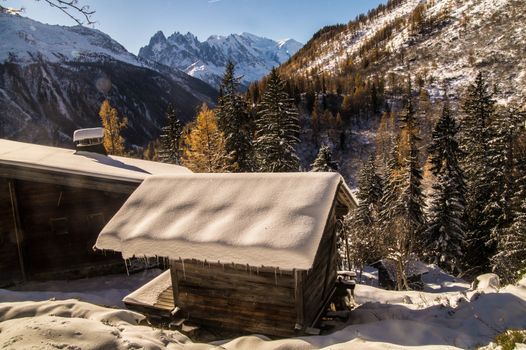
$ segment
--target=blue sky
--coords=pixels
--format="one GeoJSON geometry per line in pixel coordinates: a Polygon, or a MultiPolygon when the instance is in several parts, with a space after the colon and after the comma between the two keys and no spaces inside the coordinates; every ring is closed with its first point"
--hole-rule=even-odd
{"type": "MultiPolygon", "coordinates": [[[[137,53],[139,48],[147,44],[154,33],[161,29],[167,36],[176,31],[184,33],[192,31],[201,41],[214,34],[225,35],[235,33],[248,32],[273,39],[293,38],[304,43],[319,29],[327,24],[346,23],[357,15],[386,2],[386,0],[79,0],[79,4],[86,4],[96,11],[94,18],[96,22],[95,28],[107,33],[133,53],[137,53]]],[[[50,24],[73,25],[73,21],[59,11],[52,8],[43,1],[27,0],[1,0],[2,6],[26,8],[25,16],[50,24]]]]}

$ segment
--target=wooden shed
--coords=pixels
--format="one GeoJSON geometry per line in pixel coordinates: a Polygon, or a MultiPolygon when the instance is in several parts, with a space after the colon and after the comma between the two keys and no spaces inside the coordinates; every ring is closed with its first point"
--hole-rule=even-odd
{"type": "Polygon", "coordinates": [[[219,328],[281,336],[300,334],[307,328],[313,326],[334,291],[337,274],[337,221],[356,205],[349,190],[340,175],[333,173],[257,173],[253,174],[183,174],[171,176],[153,176],[146,179],[105,227],[96,242],[96,248],[121,252],[124,258],[143,256],[158,256],[170,259],[172,288],[174,305],[182,316],[195,323],[219,328]]]}
{"type": "Polygon", "coordinates": [[[108,156],[96,153],[49,147],[0,139],[0,287],[30,279],[66,278],[87,276],[124,268],[121,257],[113,253],[106,255],[93,251],[92,247],[100,231],[142,181],[151,174],[158,174],[190,171],[182,167],[120,157],[108,156]]]}

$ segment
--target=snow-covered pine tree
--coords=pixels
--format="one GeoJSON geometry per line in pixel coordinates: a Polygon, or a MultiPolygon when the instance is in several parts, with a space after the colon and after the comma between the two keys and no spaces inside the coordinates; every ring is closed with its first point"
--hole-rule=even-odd
{"type": "Polygon", "coordinates": [[[404,171],[399,161],[399,157],[398,142],[395,142],[390,158],[387,162],[386,177],[383,194],[381,201],[381,206],[378,224],[378,233],[381,234],[381,239],[385,252],[384,257],[395,261],[398,273],[396,283],[398,289],[410,289],[405,274],[405,264],[409,257],[407,238],[408,240],[405,216],[405,205],[400,199],[405,180],[404,171]]]}
{"type": "Polygon", "coordinates": [[[412,99],[410,78],[408,92],[405,98],[403,110],[400,115],[400,124],[401,128],[400,139],[393,151],[392,156],[388,163],[387,178],[384,194],[382,198],[382,211],[380,217],[381,229],[384,233],[388,254],[387,258],[393,260],[397,269],[397,289],[408,289],[409,285],[405,276],[405,264],[416,255],[421,256],[424,243],[422,231],[425,220],[423,212],[424,206],[424,200],[421,187],[422,171],[419,160],[418,138],[418,122],[412,99]],[[401,160],[398,159],[405,155],[401,160]],[[399,147],[403,148],[402,152],[399,147]]]}
{"type": "Polygon", "coordinates": [[[179,164],[180,153],[180,149],[179,144],[181,138],[183,125],[177,117],[175,109],[172,105],[169,105],[166,112],[166,125],[162,129],[160,139],[161,149],[159,153],[159,158],[162,162],[174,164],[179,164]]]}
{"type": "Polygon", "coordinates": [[[524,199],[521,208],[515,214],[515,218],[514,222],[511,226],[506,228],[501,231],[498,237],[497,248],[497,253],[492,258],[492,263],[495,271],[504,282],[511,283],[521,276],[526,272],[526,199],[524,199]]]}
{"type": "Polygon", "coordinates": [[[526,157],[520,138],[524,136],[524,123],[526,119],[526,112],[513,105],[498,108],[491,126],[492,135],[490,139],[489,162],[489,177],[491,181],[491,193],[483,212],[494,222],[491,231],[491,243],[497,245],[495,255],[491,258],[492,269],[507,282],[511,282],[517,277],[516,273],[519,268],[524,268],[525,252],[524,232],[526,211],[525,205],[526,195],[525,191],[526,183],[526,176],[525,167],[526,157]],[[521,239],[523,245],[520,249],[521,239]]]}
{"type": "Polygon", "coordinates": [[[228,62],[226,68],[220,87],[221,94],[218,100],[218,105],[216,110],[217,122],[219,128],[225,136],[225,146],[228,156],[229,170],[236,172],[249,172],[254,171],[253,152],[252,137],[253,139],[253,126],[251,122],[245,101],[238,92],[241,77],[235,77],[235,66],[232,62],[228,62]]]}
{"type": "Polygon", "coordinates": [[[425,255],[429,257],[432,262],[451,273],[460,272],[465,240],[465,226],[464,222],[465,212],[465,202],[466,186],[463,172],[459,164],[461,153],[456,136],[459,129],[453,117],[447,100],[444,104],[441,116],[436,125],[432,135],[432,142],[428,150],[431,157],[431,170],[437,179],[433,187],[433,196],[429,212],[429,220],[424,234],[425,244],[425,255]]]}
{"type": "Polygon", "coordinates": [[[256,159],[258,170],[262,172],[285,172],[298,171],[299,167],[299,160],[295,148],[299,141],[298,135],[299,131],[298,112],[292,100],[285,91],[284,83],[281,79],[276,69],[272,69],[259,107],[258,117],[256,122],[255,143],[256,159]]]}
{"type": "Polygon", "coordinates": [[[328,145],[322,145],[315,160],[311,165],[311,172],[336,172],[339,170],[339,166],[337,162],[332,159],[332,152],[328,145]]]}
{"type": "Polygon", "coordinates": [[[423,239],[421,236],[423,225],[425,221],[423,210],[425,206],[421,183],[422,181],[422,169],[420,163],[420,154],[418,142],[420,141],[418,134],[419,124],[414,106],[412,97],[411,78],[408,78],[409,83],[407,95],[405,99],[405,107],[400,116],[400,125],[403,133],[408,139],[402,142],[407,142],[408,156],[403,161],[402,166],[406,169],[403,173],[405,179],[400,198],[406,209],[406,216],[408,228],[408,248],[410,253],[417,252],[420,257],[422,255],[423,239]]]}
{"type": "Polygon", "coordinates": [[[484,75],[480,72],[473,83],[467,88],[467,96],[464,103],[464,117],[462,121],[462,135],[461,144],[465,155],[463,161],[463,168],[465,172],[467,183],[466,205],[467,239],[467,244],[464,262],[467,270],[474,274],[484,271],[489,271],[489,259],[495,252],[496,245],[490,243],[491,224],[485,219],[484,210],[491,191],[490,185],[491,181],[488,177],[489,152],[488,147],[491,133],[490,124],[495,112],[495,102],[484,75]]]}
{"type": "Polygon", "coordinates": [[[516,183],[514,180],[515,157],[516,139],[523,127],[523,118],[518,109],[513,106],[507,107],[498,107],[490,125],[490,132],[487,152],[488,156],[487,169],[487,177],[489,189],[489,194],[483,209],[483,215],[485,219],[484,225],[491,228],[491,239],[489,243],[493,245],[498,241],[498,234],[500,230],[510,225],[512,220],[512,207],[514,195],[516,191],[516,183]]]}
{"type": "Polygon", "coordinates": [[[362,168],[359,177],[359,189],[357,196],[359,202],[358,207],[345,217],[343,222],[344,232],[346,234],[349,248],[349,256],[353,266],[362,269],[365,264],[374,262],[382,257],[384,253],[383,249],[383,243],[378,231],[378,224],[381,202],[383,191],[383,180],[377,172],[374,155],[372,155],[362,168]]]}

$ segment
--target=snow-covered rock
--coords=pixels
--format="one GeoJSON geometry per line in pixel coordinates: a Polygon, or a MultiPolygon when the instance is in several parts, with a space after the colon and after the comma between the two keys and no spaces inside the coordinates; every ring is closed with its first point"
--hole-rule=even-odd
{"type": "Polygon", "coordinates": [[[214,86],[218,86],[228,61],[230,60],[236,64],[236,74],[242,76],[241,82],[245,85],[262,77],[275,67],[286,61],[301,48],[302,44],[293,39],[286,39],[277,42],[273,40],[257,36],[249,33],[233,34],[226,36],[210,36],[206,41],[200,42],[197,37],[190,33],[184,34],[176,32],[166,38],[163,32],[158,31],[150,40],[148,45],[140,49],[139,57],[155,61],[171,67],[179,69],[214,86]]]}
{"type": "Polygon", "coordinates": [[[474,289],[480,290],[484,291],[485,290],[491,289],[497,291],[500,289],[500,282],[499,278],[496,274],[492,273],[486,273],[488,274],[484,274],[477,277],[474,283],[474,289]]]}

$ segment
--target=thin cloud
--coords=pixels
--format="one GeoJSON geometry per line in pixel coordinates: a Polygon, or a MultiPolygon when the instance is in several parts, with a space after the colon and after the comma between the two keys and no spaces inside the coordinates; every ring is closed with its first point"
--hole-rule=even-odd
{"type": "Polygon", "coordinates": [[[222,0],[208,0],[209,5],[210,4],[219,2],[222,0]]]}

